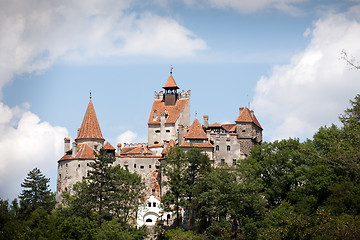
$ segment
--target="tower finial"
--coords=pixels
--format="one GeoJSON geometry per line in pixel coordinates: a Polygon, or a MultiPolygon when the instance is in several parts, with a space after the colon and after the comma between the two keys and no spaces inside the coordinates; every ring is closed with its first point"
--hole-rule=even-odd
{"type": "Polygon", "coordinates": [[[90,89],[90,102],[92,100],[91,91],[90,89]]]}
{"type": "Polygon", "coordinates": [[[173,71],[173,66],[171,64],[170,71],[171,76],[173,71]]]}

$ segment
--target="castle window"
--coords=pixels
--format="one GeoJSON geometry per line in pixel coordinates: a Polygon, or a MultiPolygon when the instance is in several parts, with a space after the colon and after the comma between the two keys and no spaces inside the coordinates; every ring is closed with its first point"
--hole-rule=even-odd
{"type": "Polygon", "coordinates": [[[66,167],[68,167],[68,164],[66,162],[66,167]]]}
{"type": "Polygon", "coordinates": [[[224,165],[225,163],[225,159],[221,159],[221,164],[224,165]]]}
{"type": "Polygon", "coordinates": [[[236,161],[237,163],[236,159],[233,159],[233,165],[236,165],[236,161]]]}
{"type": "Polygon", "coordinates": [[[153,207],[156,207],[156,202],[153,202],[153,207]]]}
{"type": "Polygon", "coordinates": [[[155,133],[160,133],[160,130],[155,130],[155,133]]]}
{"type": "Polygon", "coordinates": [[[134,168],[136,168],[136,164],[134,164],[134,168]]]}
{"type": "Polygon", "coordinates": [[[154,144],[158,144],[160,142],[156,141],[155,140],[154,144]]]}
{"type": "Polygon", "coordinates": [[[144,166],[142,165],[141,164],[140,169],[144,169],[144,166]]]}
{"type": "Polygon", "coordinates": [[[157,168],[155,169],[159,169],[159,166],[158,165],[154,166],[157,168]]]}
{"type": "Polygon", "coordinates": [[[80,164],[78,164],[78,167],[80,167],[80,164]]]}
{"type": "Polygon", "coordinates": [[[166,130],[166,132],[170,132],[170,130],[166,130]]]}
{"type": "Polygon", "coordinates": [[[149,165],[149,169],[150,168],[153,166],[149,165]]]}
{"type": "Polygon", "coordinates": [[[151,207],[151,202],[149,202],[148,205],[148,207],[151,207]]]}
{"type": "Polygon", "coordinates": [[[152,219],[148,218],[150,219],[146,219],[146,222],[152,222],[152,219]]]}
{"type": "Polygon", "coordinates": [[[61,174],[59,174],[59,178],[61,179],[61,174]]]}
{"type": "Polygon", "coordinates": [[[89,171],[87,171],[87,177],[89,177],[89,171]]]}
{"type": "Polygon", "coordinates": [[[230,151],[230,145],[227,145],[227,151],[230,151]]]}
{"type": "Polygon", "coordinates": [[[246,132],[245,128],[243,131],[242,129],[242,132],[246,132]]]}
{"type": "Polygon", "coordinates": [[[216,145],[216,151],[219,151],[219,145],[216,145]]]}

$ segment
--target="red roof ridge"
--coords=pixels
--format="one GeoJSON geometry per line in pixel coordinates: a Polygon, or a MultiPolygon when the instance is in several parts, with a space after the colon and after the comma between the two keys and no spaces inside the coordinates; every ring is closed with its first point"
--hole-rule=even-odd
{"type": "Polygon", "coordinates": [[[90,101],[86,111],[83,120],[82,124],[78,132],[78,135],[76,139],[99,139],[104,140],[104,139],[101,132],[100,126],[98,122],[93,104],[91,100],[90,101]]]}

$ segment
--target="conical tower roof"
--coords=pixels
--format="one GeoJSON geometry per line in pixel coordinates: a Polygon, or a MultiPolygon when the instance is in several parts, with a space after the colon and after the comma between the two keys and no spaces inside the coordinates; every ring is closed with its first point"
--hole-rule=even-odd
{"type": "Polygon", "coordinates": [[[167,81],[163,87],[161,88],[168,89],[179,89],[179,88],[176,83],[172,75],[170,75],[167,81]]]}
{"type": "Polygon", "coordinates": [[[207,139],[207,136],[202,127],[200,123],[196,117],[191,127],[190,128],[189,132],[187,133],[185,138],[188,139],[207,139]]]}
{"type": "Polygon", "coordinates": [[[76,139],[76,140],[81,139],[97,139],[104,140],[96,115],[94,107],[92,101],[90,100],[80,129],[79,128],[78,135],[76,139]]]}

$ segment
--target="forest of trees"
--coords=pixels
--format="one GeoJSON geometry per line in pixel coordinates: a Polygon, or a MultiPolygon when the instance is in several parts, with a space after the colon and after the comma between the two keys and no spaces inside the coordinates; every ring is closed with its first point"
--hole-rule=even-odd
{"type": "MultiPolygon", "coordinates": [[[[155,227],[158,239],[360,239],[360,94],[351,101],[351,107],[340,115],[341,126],[332,125],[320,128],[311,139],[301,142],[297,139],[292,139],[263,143],[253,148],[250,157],[239,161],[236,165],[213,168],[207,156],[197,149],[192,149],[186,152],[178,147],[171,148],[161,166],[161,171],[167,191],[162,198],[164,211],[173,211],[174,223],[170,227],[159,221],[155,227]]],[[[55,206],[55,195],[49,191],[48,181],[37,168],[32,170],[22,185],[24,189],[17,201],[0,200],[0,239],[143,239],[147,237],[146,228],[135,228],[136,213],[143,196],[144,185],[140,176],[119,167],[110,165],[115,159],[102,150],[94,162],[88,177],[74,186],[75,195],[64,194],[63,206],[55,206]]]]}

